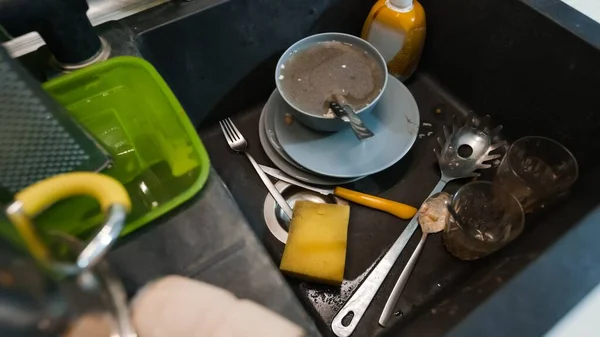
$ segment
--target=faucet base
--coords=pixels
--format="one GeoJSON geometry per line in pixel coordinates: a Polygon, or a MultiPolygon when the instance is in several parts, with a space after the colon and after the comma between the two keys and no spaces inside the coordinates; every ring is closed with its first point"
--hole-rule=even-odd
{"type": "Polygon", "coordinates": [[[88,66],[108,59],[111,53],[111,49],[110,45],[107,40],[100,36],[101,47],[95,55],[84,61],[79,63],[72,64],[59,62],[53,55],[51,59],[51,65],[55,66],[64,72],[71,72],[88,66]]]}

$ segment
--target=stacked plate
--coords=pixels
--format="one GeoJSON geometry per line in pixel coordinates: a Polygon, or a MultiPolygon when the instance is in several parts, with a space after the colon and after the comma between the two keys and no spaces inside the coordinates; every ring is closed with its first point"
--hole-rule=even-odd
{"type": "Polygon", "coordinates": [[[293,108],[287,104],[276,89],[272,94],[263,109],[259,123],[259,133],[262,146],[270,160],[280,169],[289,175],[304,182],[320,185],[338,185],[358,180],[368,175],[376,173],[389,167],[404,157],[416,140],[420,123],[418,107],[412,95],[406,87],[394,77],[389,75],[387,85],[379,102],[371,112],[359,115],[366,126],[376,135],[360,142],[349,127],[339,132],[327,133],[313,130],[292,119],[293,108]]]}

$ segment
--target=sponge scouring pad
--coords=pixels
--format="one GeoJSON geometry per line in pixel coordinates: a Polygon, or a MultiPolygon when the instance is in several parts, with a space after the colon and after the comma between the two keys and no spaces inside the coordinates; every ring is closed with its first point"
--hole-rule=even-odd
{"type": "Polygon", "coordinates": [[[287,242],[285,248],[280,266],[281,270],[285,273],[303,279],[334,285],[340,285],[343,280],[346,254],[347,236],[350,209],[348,205],[314,203],[309,201],[298,201],[295,205],[287,242]]]}

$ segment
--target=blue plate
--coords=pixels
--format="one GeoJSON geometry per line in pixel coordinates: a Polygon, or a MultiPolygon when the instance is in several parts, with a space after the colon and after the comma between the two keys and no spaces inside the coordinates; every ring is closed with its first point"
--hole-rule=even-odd
{"type": "Polygon", "coordinates": [[[416,140],[420,123],[418,107],[412,95],[403,83],[388,74],[388,83],[378,104],[369,114],[361,114],[360,116],[364,123],[376,136],[360,142],[349,127],[336,133],[324,133],[310,129],[296,121],[290,125],[285,123],[285,116],[292,108],[287,105],[284,109],[280,109],[274,119],[275,134],[284,151],[298,164],[309,170],[322,175],[341,178],[348,178],[373,174],[389,167],[404,157],[416,140]]]}
{"type": "Polygon", "coordinates": [[[327,177],[316,174],[300,168],[298,164],[294,163],[281,148],[278,141],[274,136],[273,117],[280,114],[276,111],[289,107],[285,101],[281,97],[276,88],[273,93],[265,105],[261,114],[259,122],[259,139],[264,151],[269,159],[281,170],[292,177],[302,182],[317,185],[330,185],[337,186],[352,182],[360,179],[363,177],[347,178],[339,178],[327,177]]]}

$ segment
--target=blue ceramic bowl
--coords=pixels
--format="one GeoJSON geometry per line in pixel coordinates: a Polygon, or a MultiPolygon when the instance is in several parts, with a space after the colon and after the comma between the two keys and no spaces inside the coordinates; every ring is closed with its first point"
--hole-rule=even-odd
{"type": "MultiPolygon", "coordinates": [[[[290,57],[296,52],[310,47],[322,42],[336,41],[353,45],[367,51],[378,63],[384,74],[387,74],[387,66],[385,61],[376,48],[366,41],[358,37],[348,34],[331,32],[318,34],[307,37],[295,43],[284,52],[277,64],[275,75],[275,82],[278,90],[283,98],[293,109],[295,118],[303,124],[313,129],[321,131],[338,131],[344,128],[349,128],[348,124],[335,117],[329,117],[304,111],[293,104],[288,98],[285,92],[281,87],[280,80],[281,65],[285,64],[290,57]]],[[[387,80],[388,76],[383,76],[382,90],[368,105],[356,112],[357,114],[368,113],[373,109],[381,97],[387,84],[387,80]]]]}

